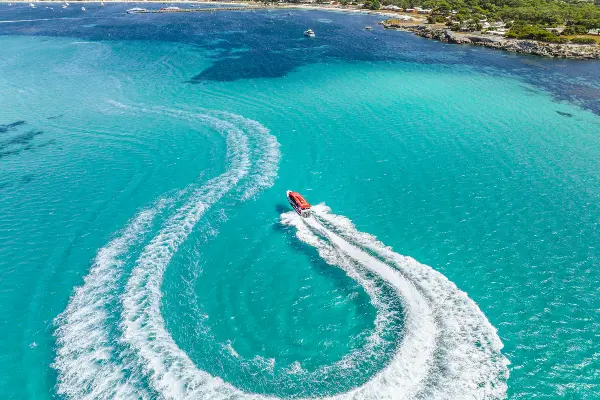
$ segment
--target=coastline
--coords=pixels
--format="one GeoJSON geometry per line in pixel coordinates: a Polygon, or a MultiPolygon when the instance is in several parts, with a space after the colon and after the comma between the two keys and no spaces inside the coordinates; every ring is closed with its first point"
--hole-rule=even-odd
{"type": "MultiPolygon", "coordinates": [[[[122,3],[141,4],[148,3],[152,4],[156,3],[165,4],[207,4],[222,5],[249,6],[257,8],[272,9],[289,9],[314,10],[354,13],[376,15],[392,18],[408,14],[399,13],[389,10],[376,10],[364,9],[349,5],[347,6],[333,6],[329,4],[281,3],[271,4],[273,3],[266,4],[259,1],[221,1],[199,0],[179,0],[173,1],[155,0],[71,0],[72,4],[78,3],[94,4],[98,4],[102,2],[106,4],[113,3],[122,3]]],[[[17,0],[13,1],[7,0],[0,0],[0,4],[5,3],[23,3],[27,4],[32,3],[36,4],[51,3],[64,3],[66,0],[17,0]]],[[[416,15],[411,15],[414,21],[420,23],[426,21],[416,15]]]]}
{"type": "MultiPolygon", "coordinates": [[[[385,21],[380,22],[384,28],[406,32],[410,32],[417,36],[446,43],[476,45],[501,50],[544,57],[580,60],[600,60],[600,45],[596,45],[561,43],[549,43],[536,40],[510,39],[502,36],[486,35],[480,33],[460,32],[454,32],[442,26],[425,24],[425,20],[421,16],[388,10],[372,10],[359,8],[355,6],[333,6],[329,4],[317,4],[289,3],[267,4],[255,1],[221,1],[199,0],[180,0],[172,2],[161,0],[145,0],[141,1],[131,0],[108,0],[103,3],[127,3],[136,4],[151,3],[174,4],[205,4],[243,6],[250,8],[275,9],[317,10],[335,12],[376,15],[386,18],[397,18],[401,16],[409,16],[412,20],[397,24],[390,24],[385,21]]],[[[0,3],[61,3],[65,0],[48,0],[42,1],[18,0],[14,1],[0,0],[0,3]]],[[[72,3],[99,3],[102,1],[76,0],[72,3]]]]}
{"type": "Polygon", "coordinates": [[[534,40],[514,39],[501,36],[487,35],[475,33],[462,33],[454,32],[444,27],[419,25],[388,25],[384,20],[383,24],[386,29],[390,29],[411,32],[418,36],[446,43],[476,45],[506,51],[552,58],[570,59],[577,60],[600,60],[600,45],[595,45],[560,43],[550,43],[534,40]]]}

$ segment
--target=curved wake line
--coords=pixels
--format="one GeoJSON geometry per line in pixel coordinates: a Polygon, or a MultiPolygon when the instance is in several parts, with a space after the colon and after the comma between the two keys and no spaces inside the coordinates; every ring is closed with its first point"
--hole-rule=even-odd
{"type": "Polygon", "coordinates": [[[65,311],[56,318],[55,323],[59,326],[55,333],[58,347],[56,359],[53,366],[58,372],[59,377],[58,392],[71,398],[95,399],[102,398],[130,398],[141,393],[124,381],[124,375],[121,367],[112,365],[109,360],[112,349],[108,335],[104,328],[108,312],[107,307],[117,298],[112,292],[118,280],[123,264],[120,256],[133,246],[140,243],[144,235],[148,231],[155,216],[166,204],[161,200],[156,207],[140,212],[128,225],[124,231],[98,252],[92,268],[85,278],[83,286],[77,288],[65,311]],[[114,393],[113,388],[118,388],[114,393]]]}
{"type": "MultiPolygon", "coordinates": [[[[208,110],[202,112],[186,112],[158,107],[151,108],[133,107],[109,100],[111,106],[137,113],[156,113],[178,118],[183,118],[208,124],[226,137],[228,170],[195,190],[192,184],[180,193],[189,194],[188,200],[168,221],[156,237],[150,241],[137,261],[124,293],[120,297],[123,303],[122,338],[113,346],[110,341],[106,308],[119,293],[115,285],[121,272],[121,258],[136,244],[140,244],[145,232],[137,218],[120,238],[116,239],[98,253],[97,262],[86,278],[83,286],[75,291],[66,309],[57,320],[57,355],[54,366],[59,373],[58,392],[72,398],[152,398],[139,384],[147,378],[160,393],[160,371],[160,365],[173,355],[187,357],[176,345],[164,327],[164,322],[160,313],[160,285],[165,268],[181,243],[185,240],[205,211],[236,186],[241,186],[241,200],[249,199],[264,188],[271,186],[277,175],[279,156],[279,144],[266,128],[257,122],[232,114],[208,110]],[[157,333],[167,347],[167,353],[148,344],[147,338],[157,333]]],[[[144,222],[149,214],[154,215],[158,209],[140,213],[140,217],[144,222]]],[[[162,377],[168,379],[170,372],[162,377]]]]}
{"type": "MultiPolygon", "coordinates": [[[[357,262],[389,283],[397,292],[402,302],[405,313],[404,327],[405,335],[394,358],[386,368],[364,385],[341,395],[332,397],[376,399],[386,398],[411,399],[422,390],[424,382],[429,370],[435,347],[436,328],[428,302],[416,288],[396,271],[387,265],[345,241],[340,237],[320,224],[313,218],[303,219],[292,211],[281,216],[284,224],[295,226],[298,230],[297,236],[301,240],[312,245],[316,245],[314,231],[318,232],[328,240],[332,245],[357,262]]],[[[329,262],[338,265],[340,261],[339,259],[325,259],[329,262]]],[[[317,248],[322,256],[321,248],[317,248]]]]}
{"type": "MultiPolygon", "coordinates": [[[[415,398],[456,399],[460,398],[495,399],[506,397],[509,361],[501,354],[502,344],[495,329],[485,317],[475,302],[443,275],[409,257],[402,256],[380,242],[372,235],[360,232],[354,226],[350,220],[345,217],[331,214],[330,209],[322,205],[314,206],[315,220],[305,222],[317,229],[323,230],[336,246],[345,252],[354,252],[358,250],[366,262],[369,251],[385,262],[390,268],[394,268],[406,281],[410,282],[427,302],[432,311],[437,331],[434,358],[421,391],[415,398]]],[[[406,363],[411,361],[396,356],[387,369],[398,367],[401,362],[406,363]]]]}
{"type": "MultiPolygon", "coordinates": [[[[160,310],[162,296],[161,287],[165,271],[174,255],[207,211],[228,194],[243,202],[272,184],[276,177],[280,155],[277,140],[259,123],[229,113],[209,110],[195,111],[174,110],[162,107],[142,108],[111,102],[113,106],[135,113],[151,113],[208,124],[225,137],[227,148],[227,170],[204,184],[192,184],[181,193],[184,201],[164,223],[159,231],[142,250],[124,287],[121,282],[125,260],[132,257],[131,250],[143,244],[155,216],[165,206],[166,201],[139,213],[124,231],[99,252],[83,286],[75,291],[66,309],[57,319],[57,355],[54,365],[59,374],[58,392],[70,398],[148,398],[197,399],[265,399],[274,397],[245,392],[197,367],[185,352],[179,348],[166,329],[160,310]],[[123,306],[120,323],[112,325],[116,312],[108,309],[120,300],[123,306]]],[[[404,316],[402,338],[389,364],[364,384],[347,392],[328,397],[332,399],[455,399],[462,398],[485,399],[505,398],[508,360],[500,353],[502,344],[494,328],[473,301],[440,273],[408,257],[401,256],[369,234],[359,232],[348,218],[331,214],[327,206],[313,206],[314,218],[302,219],[293,212],[281,214],[282,223],[294,226],[300,240],[314,247],[327,263],[338,266],[365,289],[377,311],[375,327],[364,348],[347,354],[341,361],[306,374],[320,374],[319,379],[344,371],[351,372],[355,361],[376,355],[380,334],[397,317],[386,304],[377,285],[367,275],[376,275],[394,289],[403,306],[404,316]]],[[[304,373],[298,363],[295,373],[304,373]]]]}

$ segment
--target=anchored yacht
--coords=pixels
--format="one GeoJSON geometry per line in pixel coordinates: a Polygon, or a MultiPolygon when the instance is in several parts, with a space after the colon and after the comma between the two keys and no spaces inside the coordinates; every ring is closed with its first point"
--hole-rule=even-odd
{"type": "Polygon", "coordinates": [[[304,32],[304,36],[310,37],[313,38],[315,37],[315,34],[313,30],[312,29],[308,29],[308,30],[304,32]]]}
{"type": "Polygon", "coordinates": [[[127,13],[133,14],[131,13],[140,13],[147,12],[147,9],[143,8],[136,7],[134,8],[129,9],[128,8],[127,13]]]}

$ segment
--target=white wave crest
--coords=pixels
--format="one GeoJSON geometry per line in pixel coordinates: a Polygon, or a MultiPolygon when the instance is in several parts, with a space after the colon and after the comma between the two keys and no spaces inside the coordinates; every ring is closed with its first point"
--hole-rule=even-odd
{"type": "MultiPolygon", "coordinates": [[[[112,344],[108,330],[118,330],[119,326],[106,327],[109,323],[106,308],[120,292],[115,283],[122,272],[120,257],[144,236],[140,226],[150,212],[141,213],[124,233],[99,252],[95,265],[85,279],[84,285],[75,292],[66,309],[56,321],[57,355],[54,366],[59,373],[58,392],[70,398],[150,398],[138,381],[146,379],[160,387],[160,363],[153,351],[157,349],[144,340],[155,334],[163,339],[162,344],[168,348],[170,344],[174,347],[165,353],[158,349],[158,356],[181,353],[166,331],[159,311],[160,299],[160,281],[170,259],[206,210],[240,183],[244,185],[242,200],[249,198],[265,187],[271,186],[277,175],[279,152],[278,143],[268,130],[258,123],[233,114],[206,110],[190,112],[159,107],[147,108],[108,101],[110,106],[125,113],[157,113],[172,117],[190,119],[210,126],[226,137],[228,170],[219,176],[198,187],[193,185],[181,191],[180,195],[188,198],[144,249],[121,296],[123,307],[122,337],[112,344]],[[144,376],[144,372],[151,373],[150,377],[144,376]]],[[[170,371],[161,377],[169,382],[170,371]]]]}
{"type": "Polygon", "coordinates": [[[432,312],[427,300],[413,285],[394,269],[353,245],[320,224],[313,218],[303,219],[294,212],[290,212],[282,215],[282,223],[292,225],[298,229],[297,236],[301,240],[318,248],[319,254],[332,264],[340,265],[344,261],[335,252],[329,251],[325,253],[314,232],[317,232],[326,237],[329,243],[344,254],[379,276],[390,284],[398,293],[401,299],[405,316],[404,324],[405,334],[395,356],[388,366],[364,385],[349,392],[335,397],[348,398],[379,399],[384,398],[407,399],[414,398],[422,390],[433,360],[437,331],[432,312]]]}
{"type": "MultiPolygon", "coordinates": [[[[416,398],[456,399],[461,398],[488,399],[506,398],[509,361],[501,354],[502,344],[495,329],[486,318],[475,302],[470,299],[466,293],[460,290],[442,274],[410,257],[402,256],[380,242],[372,235],[359,232],[348,218],[332,214],[329,208],[323,205],[313,207],[315,218],[307,220],[308,224],[324,231],[338,247],[344,251],[359,251],[363,254],[372,253],[399,272],[406,281],[410,282],[427,302],[432,311],[437,329],[434,358],[424,385],[416,398]]],[[[396,368],[396,362],[405,363],[411,361],[398,357],[387,368],[396,368]]],[[[405,382],[395,381],[401,385],[405,382]]],[[[373,262],[364,257],[369,263],[373,262]]]]}
{"type": "Polygon", "coordinates": [[[58,372],[58,393],[70,398],[95,399],[130,398],[135,396],[146,397],[125,380],[122,366],[112,364],[111,359],[112,347],[108,334],[105,329],[109,305],[116,299],[116,286],[123,264],[122,255],[142,240],[156,214],[164,207],[166,201],[159,201],[157,206],[140,212],[128,225],[124,231],[98,252],[95,261],[82,286],[76,289],[65,311],[58,316],[55,322],[58,326],[55,335],[57,339],[57,355],[53,366],[58,372]]]}
{"type": "MultiPolygon", "coordinates": [[[[164,208],[165,201],[140,213],[123,232],[100,251],[82,287],[76,289],[66,309],[56,320],[57,355],[54,366],[58,372],[58,393],[69,398],[75,398],[256,399],[275,398],[252,393],[247,393],[197,367],[169,334],[161,314],[162,284],[164,274],[173,256],[208,210],[227,195],[243,202],[271,185],[276,177],[280,155],[278,143],[268,130],[257,122],[230,113],[208,110],[187,110],[158,107],[129,106],[116,102],[108,102],[112,107],[127,113],[151,113],[208,124],[225,137],[227,148],[227,169],[220,175],[204,183],[192,184],[180,192],[180,203],[149,242],[144,242],[155,215],[164,208]],[[124,259],[135,259],[129,251],[147,243],[136,260],[131,274],[123,286],[121,279],[124,259]],[[120,300],[122,307],[120,318],[117,312],[108,309],[120,300]]],[[[326,262],[339,267],[364,288],[377,312],[373,330],[364,347],[348,354],[339,361],[311,372],[303,369],[300,360],[289,367],[289,374],[305,378],[318,374],[320,379],[340,370],[351,372],[361,357],[373,357],[380,348],[381,334],[397,318],[376,281],[385,281],[395,292],[402,304],[403,332],[395,353],[385,367],[364,384],[327,399],[457,399],[461,398],[494,399],[506,397],[507,361],[500,352],[502,346],[495,329],[472,300],[441,274],[411,258],[399,255],[372,236],[358,231],[349,219],[332,214],[324,205],[313,206],[314,218],[303,219],[292,212],[281,215],[281,222],[295,227],[300,240],[314,247],[326,262]]],[[[266,369],[274,367],[275,359],[259,359],[266,369]]],[[[227,348],[235,357],[236,353],[229,343],[227,348]]]]}

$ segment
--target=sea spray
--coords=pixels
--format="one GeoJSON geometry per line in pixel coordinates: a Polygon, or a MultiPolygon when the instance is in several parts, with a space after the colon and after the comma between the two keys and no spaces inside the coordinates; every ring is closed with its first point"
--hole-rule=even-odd
{"type": "Polygon", "coordinates": [[[474,301],[443,275],[432,268],[418,262],[410,257],[402,256],[380,242],[372,235],[358,231],[348,218],[333,214],[329,208],[323,205],[318,205],[312,208],[316,219],[310,222],[338,234],[350,243],[376,255],[398,271],[407,280],[426,298],[432,310],[438,330],[435,358],[425,389],[418,398],[439,398],[448,399],[463,398],[494,399],[506,397],[509,361],[501,354],[502,344],[495,329],[490,323],[474,301]]]}
{"type": "MultiPolygon", "coordinates": [[[[116,239],[98,253],[97,264],[86,278],[83,287],[77,290],[64,313],[57,320],[57,333],[58,353],[54,365],[59,372],[59,392],[70,398],[117,398],[148,397],[144,389],[134,383],[149,377],[138,375],[151,367],[142,361],[147,353],[127,340],[137,335],[128,335],[134,327],[142,326],[123,321],[121,338],[117,340],[122,348],[117,358],[122,364],[114,364],[112,360],[115,349],[109,341],[107,322],[101,308],[118,295],[111,280],[116,280],[120,273],[118,257],[127,252],[138,231],[151,211],[147,211],[140,214],[120,239],[116,239]]],[[[213,204],[249,175],[249,182],[243,182],[243,199],[249,199],[263,188],[271,185],[276,177],[279,157],[279,144],[266,128],[258,123],[233,114],[211,111],[212,115],[198,111],[190,112],[159,107],[149,108],[127,105],[109,100],[109,105],[126,113],[156,113],[175,118],[183,118],[209,125],[225,136],[229,168],[225,173],[201,186],[191,186],[181,191],[188,199],[166,223],[164,227],[146,248],[138,260],[138,265],[128,283],[129,291],[120,294],[125,307],[124,314],[138,322],[148,316],[142,313],[153,311],[139,308],[147,304],[156,305],[161,301],[160,285],[149,285],[151,299],[127,296],[134,288],[136,279],[148,279],[154,284],[161,276],[140,274],[139,264],[164,268],[179,246],[191,231],[202,214],[213,204]],[[214,114],[235,122],[217,118],[214,114]],[[157,265],[156,258],[162,260],[157,265]]],[[[164,343],[173,345],[172,354],[180,351],[164,328],[164,322],[159,313],[154,315],[157,331],[164,333],[164,343]]]]}
{"type": "Polygon", "coordinates": [[[56,318],[57,355],[53,366],[58,372],[58,393],[73,398],[105,399],[118,398],[130,398],[136,396],[145,397],[139,389],[124,381],[123,365],[113,364],[114,350],[106,329],[108,308],[116,299],[117,282],[122,271],[123,257],[132,247],[141,242],[150,228],[156,214],[165,207],[167,200],[160,200],[156,206],[142,211],[106,246],[99,250],[93,265],[82,286],[76,289],[65,311],[56,318]]]}

